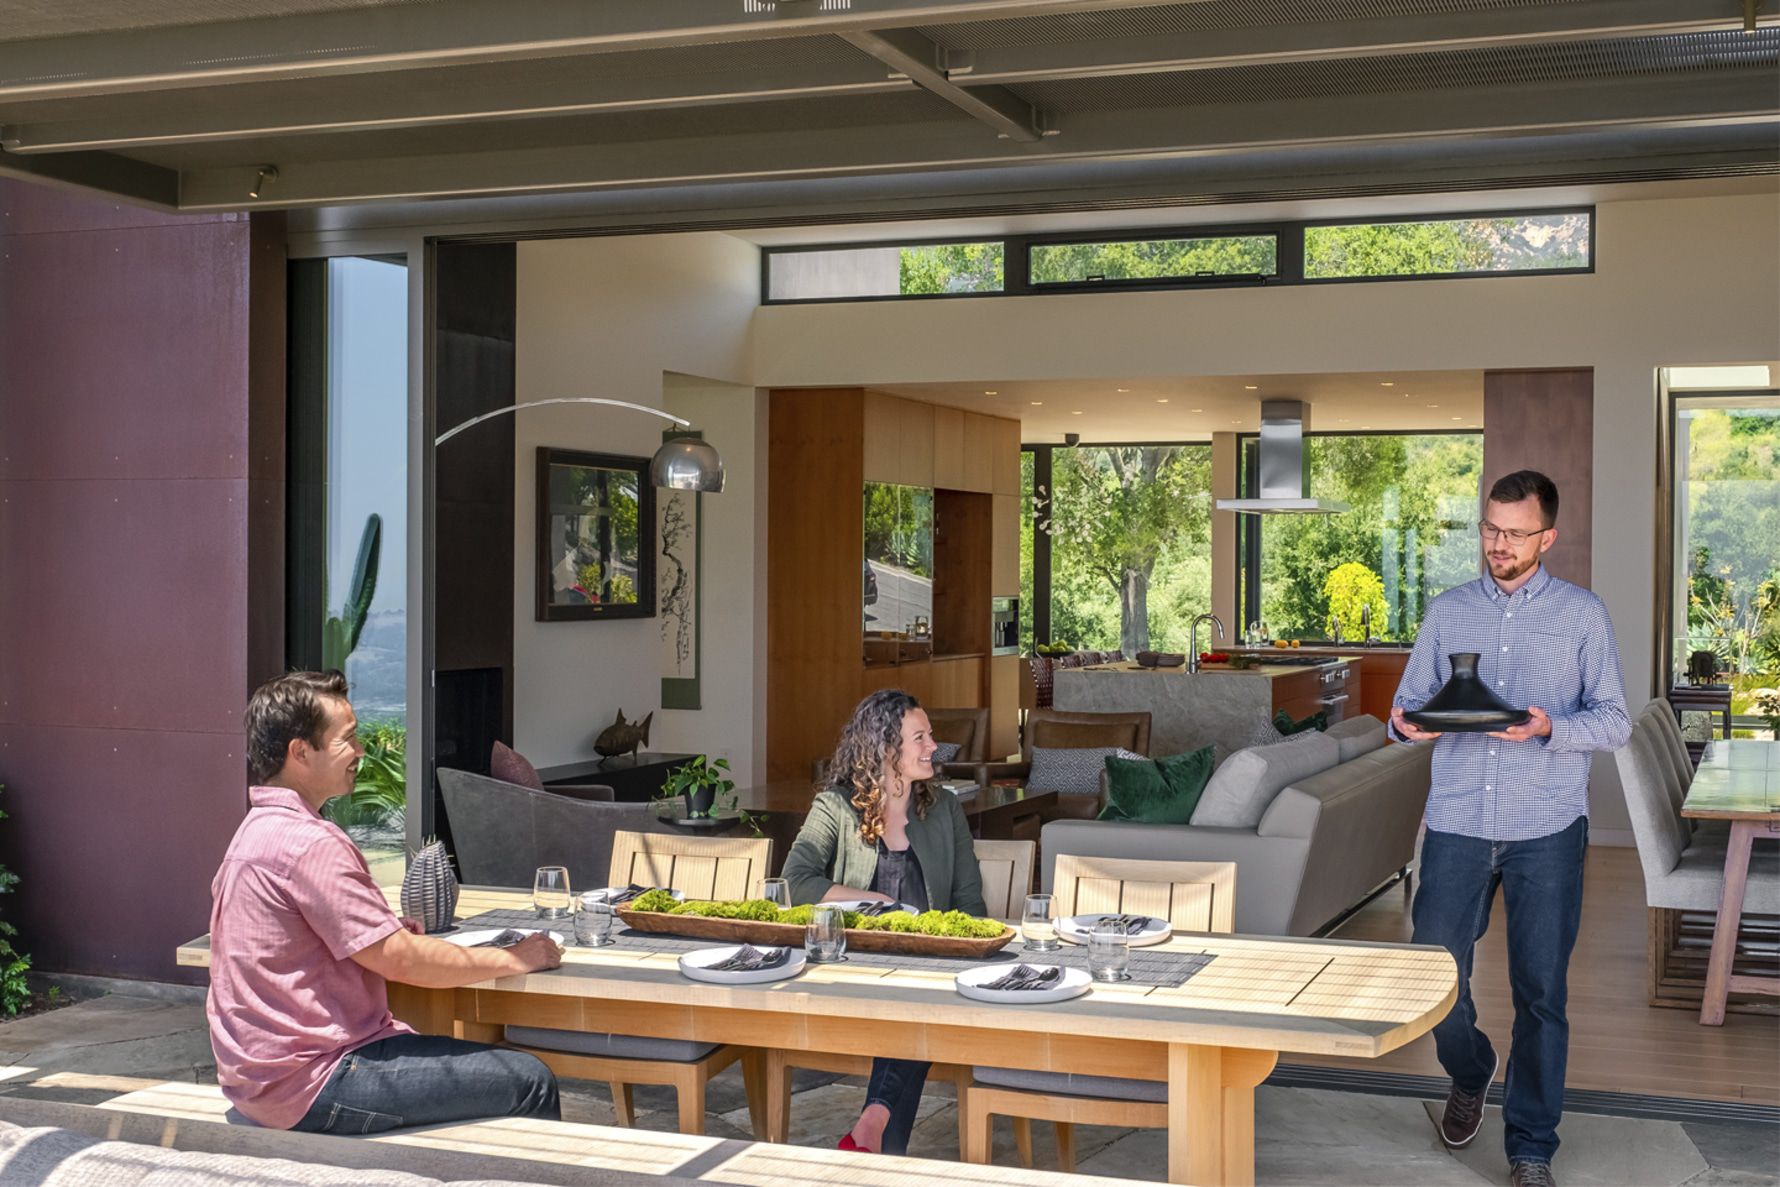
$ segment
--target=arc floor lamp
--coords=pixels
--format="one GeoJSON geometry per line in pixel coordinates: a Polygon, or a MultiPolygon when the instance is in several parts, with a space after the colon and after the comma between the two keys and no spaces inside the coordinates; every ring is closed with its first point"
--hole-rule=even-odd
{"type": "MultiPolygon", "coordinates": [[[[650,481],[654,487],[720,494],[724,487],[724,466],[718,450],[699,438],[682,437],[665,441],[652,457],[649,468],[650,481]]],[[[691,422],[656,408],[631,402],[597,397],[562,397],[505,406],[469,419],[438,435],[433,443],[437,447],[473,426],[496,417],[546,405],[589,404],[623,408],[649,414],[688,428],[691,422]]]]}

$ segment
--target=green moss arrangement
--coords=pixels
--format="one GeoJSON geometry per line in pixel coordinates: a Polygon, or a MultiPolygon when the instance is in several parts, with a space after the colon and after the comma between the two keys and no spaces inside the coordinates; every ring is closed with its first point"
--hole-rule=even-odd
{"type": "MultiPolygon", "coordinates": [[[[666,890],[653,890],[635,899],[629,909],[639,911],[806,926],[812,921],[813,908],[809,904],[782,909],[763,899],[730,902],[701,900],[675,901],[666,890]]],[[[978,918],[959,911],[929,911],[916,916],[900,911],[871,918],[851,911],[843,914],[847,929],[868,930],[958,938],[993,938],[1002,935],[1005,925],[995,920],[978,918]]]]}

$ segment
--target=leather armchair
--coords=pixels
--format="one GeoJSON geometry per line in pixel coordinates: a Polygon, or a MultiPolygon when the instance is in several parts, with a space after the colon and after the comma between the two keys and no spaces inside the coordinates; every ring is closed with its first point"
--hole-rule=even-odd
{"type": "MultiPolygon", "coordinates": [[[[1061,749],[1121,747],[1147,757],[1150,748],[1151,716],[1148,712],[1095,713],[1036,708],[1029,712],[1022,736],[1021,758],[1017,761],[974,763],[971,776],[985,786],[996,779],[1017,779],[1023,781],[1031,776],[1032,748],[1061,749]]],[[[1099,796],[1073,795],[1059,797],[1057,816],[1090,819],[1101,809],[1099,796]]]]}

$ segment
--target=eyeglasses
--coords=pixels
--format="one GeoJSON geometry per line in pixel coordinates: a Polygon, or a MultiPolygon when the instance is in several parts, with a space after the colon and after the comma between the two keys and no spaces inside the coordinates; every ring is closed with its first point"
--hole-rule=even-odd
{"type": "Polygon", "coordinates": [[[1476,526],[1481,537],[1486,541],[1492,542],[1501,537],[1506,537],[1513,543],[1518,545],[1550,529],[1519,530],[1500,528],[1487,521],[1479,521],[1476,526]]]}

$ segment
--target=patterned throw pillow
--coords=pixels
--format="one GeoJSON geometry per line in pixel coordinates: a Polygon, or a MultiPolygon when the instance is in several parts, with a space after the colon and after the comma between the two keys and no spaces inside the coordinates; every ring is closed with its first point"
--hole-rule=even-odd
{"type": "Polygon", "coordinates": [[[961,749],[961,745],[956,743],[937,743],[935,752],[932,758],[932,764],[936,767],[955,761],[961,749]]]}
{"type": "Polygon", "coordinates": [[[1026,782],[1028,789],[1036,791],[1053,791],[1064,794],[1098,795],[1100,791],[1100,776],[1105,767],[1105,758],[1137,759],[1145,757],[1122,747],[1051,749],[1034,746],[1032,750],[1031,770],[1026,782]]]}
{"type": "Polygon", "coordinates": [[[539,791],[545,790],[541,777],[534,766],[524,757],[497,740],[493,745],[491,757],[491,776],[498,780],[539,791]]]}

